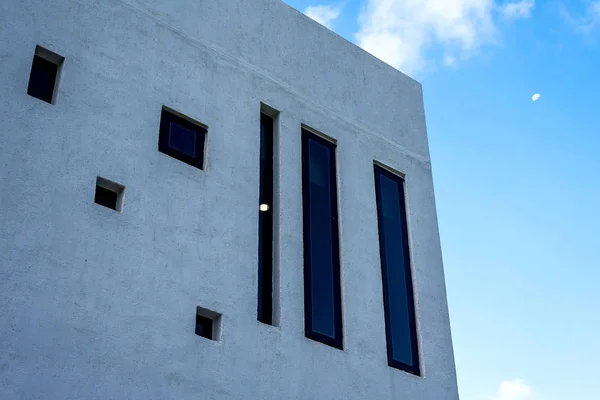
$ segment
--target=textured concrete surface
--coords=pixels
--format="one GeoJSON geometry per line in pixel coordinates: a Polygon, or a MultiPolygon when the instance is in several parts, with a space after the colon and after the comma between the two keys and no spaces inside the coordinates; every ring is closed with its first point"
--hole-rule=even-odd
{"type": "Polygon", "coordinates": [[[0,226],[0,399],[409,399],[454,400],[458,397],[421,90],[420,84],[386,65],[281,2],[273,0],[55,0],[8,0],[0,2],[0,226]],[[304,338],[300,127],[302,123],[337,139],[344,330],[344,352],[304,338]],[[414,273],[422,378],[387,367],[373,171],[374,159],[406,174],[411,248],[414,273]],[[280,111],[277,145],[280,195],[277,210],[279,251],[280,327],[272,327],[256,322],[259,109],[262,102],[280,111]],[[163,104],[209,126],[204,172],[157,152],[159,116],[163,104]],[[37,44],[65,57],[55,106],[26,95],[31,61],[37,44]],[[93,204],[96,176],[123,184],[125,188],[122,214],[93,204]],[[196,305],[222,313],[221,341],[215,342],[194,335],[196,305]]]}

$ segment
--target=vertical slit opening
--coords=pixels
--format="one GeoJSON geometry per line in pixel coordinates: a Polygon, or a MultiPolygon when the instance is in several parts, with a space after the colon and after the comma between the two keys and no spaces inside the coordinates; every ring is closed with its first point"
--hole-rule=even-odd
{"type": "Polygon", "coordinates": [[[259,233],[258,256],[258,292],[257,319],[266,324],[277,326],[279,322],[278,313],[278,291],[277,286],[278,276],[275,266],[276,241],[274,236],[275,228],[275,211],[276,207],[275,200],[275,124],[277,117],[277,112],[269,107],[263,105],[261,109],[260,122],[260,144],[259,189],[259,233]]]}

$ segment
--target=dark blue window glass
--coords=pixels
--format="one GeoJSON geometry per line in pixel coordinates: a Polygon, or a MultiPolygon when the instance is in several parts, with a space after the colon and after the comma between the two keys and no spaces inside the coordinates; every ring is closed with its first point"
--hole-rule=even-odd
{"type": "Polygon", "coordinates": [[[195,157],[196,151],[196,133],[190,130],[183,127],[178,124],[171,122],[169,132],[169,147],[176,150],[183,152],[191,157],[195,157]]]}
{"type": "Polygon", "coordinates": [[[419,374],[419,363],[410,261],[403,179],[376,165],[375,170],[375,179],[381,263],[382,273],[388,359],[388,364],[393,367],[401,369],[414,374],[419,374]]]}
{"type": "Polygon", "coordinates": [[[304,253],[305,300],[305,332],[307,337],[341,349],[343,349],[339,251],[335,157],[335,145],[328,141],[303,129],[302,145],[303,175],[304,253]]]}
{"type": "Polygon", "coordinates": [[[33,60],[28,87],[27,93],[34,97],[52,104],[52,100],[58,71],[58,65],[39,56],[35,55],[33,60]]]}
{"type": "Polygon", "coordinates": [[[203,161],[205,137],[207,132],[205,128],[164,108],[163,109],[161,115],[159,138],[159,151],[186,163],[201,169],[203,168],[203,161]]]}

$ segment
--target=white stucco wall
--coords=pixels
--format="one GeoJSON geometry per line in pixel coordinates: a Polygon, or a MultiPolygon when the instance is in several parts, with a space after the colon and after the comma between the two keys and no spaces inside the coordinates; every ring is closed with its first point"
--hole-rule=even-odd
{"type": "Polygon", "coordinates": [[[0,399],[407,399],[454,400],[458,397],[421,89],[420,85],[277,0],[55,0],[6,0],[0,2],[0,374],[0,399]],[[337,154],[344,331],[344,352],[304,337],[300,125],[305,124],[338,140],[337,154]],[[415,376],[387,366],[373,171],[374,159],[406,174],[411,248],[422,375],[415,376]],[[278,134],[279,219],[280,327],[267,326],[256,321],[259,124],[260,101],[280,111],[278,134]],[[205,170],[198,170],[156,151],[161,105],[170,107],[208,125],[205,170]],[[65,57],[56,104],[48,104],[25,94],[35,46],[40,45],[65,57]],[[93,204],[97,175],[126,185],[122,214],[93,204]],[[193,335],[196,305],[222,313],[222,337],[219,343],[193,335]]]}

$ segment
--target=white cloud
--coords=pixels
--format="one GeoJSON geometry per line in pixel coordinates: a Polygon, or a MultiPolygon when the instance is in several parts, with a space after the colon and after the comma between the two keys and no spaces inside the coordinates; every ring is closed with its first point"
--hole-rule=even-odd
{"type": "Polygon", "coordinates": [[[444,58],[444,64],[447,66],[452,67],[456,65],[456,59],[455,57],[450,55],[446,55],[444,58]]]}
{"type": "Polygon", "coordinates": [[[496,30],[493,20],[493,10],[496,6],[493,0],[368,0],[359,17],[359,30],[356,35],[357,43],[366,50],[391,65],[409,74],[420,71],[424,66],[428,51],[435,45],[441,45],[445,52],[459,55],[463,58],[477,51],[480,46],[495,41],[496,30]]]}
{"type": "Polygon", "coordinates": [[[596,1],[592,3],[591,3],[588,8],[588,17],[597,21],[600,19],[600,1],[596,1]]]}
{"type": "Polygon", "coordinates": [[[488,400],[534,400],[534,390],[521,379],[514,379],[501,382],[498,390],[495,395],[488,400]]]}
{"type": "Polygon", "coordinates": [[[566,22],[572,26],[577,31],[584,33],[589,33],[597,27],[600,23],[600,0],[597,0],[589,4],[584,14],[577,16],[573,16],[565,7],[564,3],[560,3],[561,13],[566,22]]]}
{"type": "Polygon", "coordinates": [[[338,5],[319,5],[315,6],[310,6],[306,8],[304,12],[307,16],[323,25],[327,28],[332,29],[332,22],[338,18],[342,7],[338,5]]]}
{"type": "Polygon", "coordinates": [[[600,24],[600,1],[596,1],[592,3],[591,3],[589,7],[588,6],[587,14],[585,18],[588,22],[588,25],[590,30],[594,28],[599,24],[600,24]]]}
{"type": "Polygon", "coordinates": [[[511,19],[523,18],[527,18],[531,16],[531,13],[535,5],[535,0],[522,0],[518,2],[507,3],[501,6],[501,10],[504,16],[511,19]]]}

